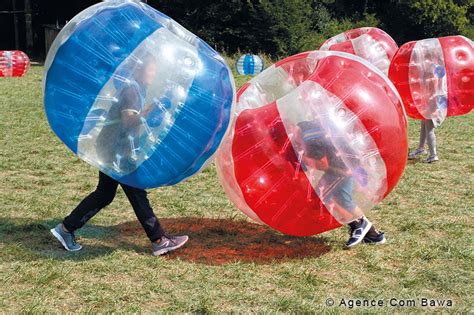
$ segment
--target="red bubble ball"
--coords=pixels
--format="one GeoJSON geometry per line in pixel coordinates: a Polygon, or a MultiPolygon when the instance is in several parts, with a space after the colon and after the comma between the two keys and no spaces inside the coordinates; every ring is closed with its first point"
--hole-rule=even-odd
{"type": "Polygon", "coordinates": [[[402,174],[406,163],[407,149],[407,123],[401,100],[394,86],[382,72],[361,58],[346,53],[313,51],[289,57],[267,69],[242,87],[238,93],[238,100],[233,125],[217,154],[216,163],[221,182],[226,192],[237,207],[252,218],[287,234],[301,236],[313,235],[336,228],[361,216],[385,198],[394,189],[402,174]]]}
{"type": "Polygon", "coordinates": [[[449,37],[434,38],[406,43],[401,47],[393,59],[389,71],[389,77],[397,88],[403,100],[408,116],[415,119],[438,119],[442,120],[446,117],[464,115],[469,113],[474,107],[474,45],[473,41],[462,36],[447,36],[449,37]]]}
{"type": "Polygon", "coordinates": [[[0,51],[0,77],[21,77],[25,75],[29,69],[30,65],[30,61],[28,57],[24,52],[20,51],[0,51]]]}

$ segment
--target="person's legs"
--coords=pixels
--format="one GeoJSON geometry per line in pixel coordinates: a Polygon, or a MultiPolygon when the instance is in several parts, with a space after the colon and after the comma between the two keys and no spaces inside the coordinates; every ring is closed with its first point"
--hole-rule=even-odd
{"type": "Polygon", "coordinates": [[[426,120],[422,120],[420,123],[420,133],[419,144],[418,149],[420,150],[424,150],[426,143],[426,120]]]}
{"type": "Polygon", "coordinates": [[[118,184],[115,180],[100,172],[99,175],[99,182],[95,191],[88,196],[72,211],[70,215],[65,218],[62,223],[51,229],[50,231],[57,240],[60,241],[64,248],[69,251],[79,251],[83,247],[76,243],[74,231],[82,227],[86,222],[103,208],[112,202],[115,196],[118,184]]]}
{"type": "Polygon", "coordinates": [[[96,190],[82,200],[79,204],[63,221],[63,225],[68,232],[73,232],[81,227],[97,213],[112,202],[116,194],[117,188],[119,183],[112,178],[101,172],[99,172],[99,181],[96,190]]]}
{"type": "Polygon", "coordinates": [[[131,204],[139,221],[144,229],[147,235],[151,242],[155,242],[161,239],[161,238],[165,233],[160,224],[159,221],[154,213],[147,196],[147,192],[145,190],[132,187],[127,185],[121,184],[122,188],[131,204]]]}
{"type": "Polygon", "coordinates": [[[170,236],[165,233],[160,224],[151,207],[145,190],[136,188],[122,184],[121,185],[135,212],[148,237],[152,243],[153,251],[153,255],[157,256],[162,255],[179,248],[187,242],[189,238],[187,235],[177,236],[170,236]]]}
{"type": "Polygon", "coordinates": [[[356,204],[354,203],[352,194],[353,192],[353,187],[354,181],[352,177],[346,177],[342,178],[335,188],[334,194],[334,198],[337,203],[347,211],[353,214],[353,216],[358,217],[363,216],[356,204]]]}
{"type": "Polygon", "coordinates": [[[344,176],[335,175],[334,173],[330,172],[325,172],[318,182],[316,189],[316,193],[319,197],[321,206],[326,207],[337,222],[345,222],[351,219],[354,215],[344,207],[339,204],[336,196],[339,192],[340,188],[340,183],[344,180],[344,176]]]}
{"type": "Polygon", "coordinates": [[[373,230],[371,229],[364,238],[363,241],[364,243],[369,244],[375,245],[384,244],[386,241],[386,239],[383,231],[378,231],[373,227],[372,226],[373,230]]]}
{"type": "Polygon", "coordinates": [[[354,215],[358,215],[358,218],[349,223],[351,235],[346,244],[347,247],[352,247],[364,241],[364,242],[374,244],[381,244],[385,243],[384,232],[378,232],[374,226],[363,214],[361,209],[354,203],[352,194],[354,181],[352,177],[348,177],[343,181],[341,183],[337,191],[334,196],[338,204],[354,215]]]}
{"type": "Polygon", "coordinates": [[[428,158],[427,158],[425,162],[430,163],[438,160],[436,142],[435,128],[434,124],[432,120],[426,120],[425,123],[425,132],[430,154],[428,158]]]}
{"type": "Polygon", "coordinates": [[[358,218],[348,223],[350,233],[350,237],[346,244],[348,248],[355,246],[363,241],[369,243],[378,243],[380,244],[385,242],[383,232],[378,232],[370,221],[363,215],[362,211],[355,203],[353,199],[353,191],[354,179],[351,177],[345,177],[339,176],[326,172],[320,180],[316,191],[319,197],[327,208],[331,207],[333,216],[337,216],[337,219],[347,222],[347,218],[358,218]],[[330,207],[331,204],[337,204],[337,206],[330,207]]]}
{"type": "Polygon", "coordinates": [[[408,157],[410,160],[414,159],[418,156],[425,153],[426,137],[426,129],[425,124],[426,120],[422,120],[420,124],[420,135],[418,148],[413,151],[410,152],[408,157]]]}

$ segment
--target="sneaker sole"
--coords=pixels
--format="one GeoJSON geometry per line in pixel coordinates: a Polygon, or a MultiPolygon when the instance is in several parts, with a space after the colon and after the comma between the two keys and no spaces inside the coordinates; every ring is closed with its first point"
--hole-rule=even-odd
{"type": "Polygon", "coordinates": [[[72,249],[68,248],[63,238],[60,234],[56,232],[55,228],[54,228],[50,230],[50,231],[55,238],[59,241],[67,251],[73,252],[78,251],[82,249],[82,246],[81,246],[77,249],[72,249]]]}
{"type": "Polygon", "coordinates": [[[165,254],[171,251],[173,251],[180,248],[181,247],[186,244],[189,239],[189,237],[187,237],[185,241],[180,244],[177,245],[172,247],[168,247],[154,252],[153,253],[154,256],[160,256],[165,254]]]}
{"type": "Polygon", "coordinates": [[[385,238],[381,241],[375,242],[368,242],[364,241],[365,244],[372,245],[381,245],[386,243],[386,239],[385,238]]]}
{"type": "Polygon", "coordinates": [[[361,243],[363,240],[365,236],[368,232],[372,226],[372,224],[370,221],[369,223],[365,229],[363,230],[362,235],[359,240],[359,241],[353,243],[349,245],[346,244],[346,248],[351,248],[361,243]]]}

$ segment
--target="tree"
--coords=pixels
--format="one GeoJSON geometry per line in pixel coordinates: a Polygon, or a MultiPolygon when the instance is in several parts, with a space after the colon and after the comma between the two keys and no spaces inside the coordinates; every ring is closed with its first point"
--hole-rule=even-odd
{"type": "Polygon", "coordinates": [[[366,26],[378,26],[385,30],[401,44],[407,41],[439,36],[459,34],[469,35],[474,33],[474,29],[470,22],[474,13],[474,0],[468,0],[202,0],[198,1],[182,0],[148,0],[148,3],[174,19],[217,49],[228,53],[243,52],[264,52],[275,57],[284,57],[301,51],[315,49],[326,39],[349,29],[366,26]]]}
{"type": "Polygon", "coordinates": [[[382,27],[396,39],[400,43],[413,40],[450,35],[460,34],[465,32],[469,23],[468,15],[468,9],[472,8],[472,0],[459,1],[447,0],[419,0],[415,1],[409,0],[375,0],[372,7],[379,18],[382,22],[382,27]]]}
{"type": "Polygon", "coordinates": [[[171,17],[218,49],[233,53],[238,51],[251,52],[257,52],[262,51],[269,54],[282,56],[298,52],[311,31],[311,18],[312,10],[311,3],[305,0],[294,0],[290,1],[280,0],[261,0],[257,1],[247,0],[232,0],[222,1],[204,0],[197,2],[182,0],[149,0],[148,3],[171,17]]]}
{"type": "Polygon", "coordinates": [[[290,1],[284,0],[261,0],[260,3],[270,19],[270,34],[273,38],[275,46],[275,54],[282,56],[291,55],[302,51],[306,43],[313,34],[312,25],[312,17],[313,9],[310,2],[306,0],[294,0],[290,1]]]}

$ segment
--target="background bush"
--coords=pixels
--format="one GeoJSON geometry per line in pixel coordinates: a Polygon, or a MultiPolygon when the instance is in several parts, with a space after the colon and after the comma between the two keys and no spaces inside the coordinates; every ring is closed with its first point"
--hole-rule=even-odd
{"type": "Polygon", "coordinates": [[[474,36],[472,21],[474,14],[474,0],[468,0],[331,0],[204,0],[200,1],[178,0],[149,0],[148,3],[175,19],[219,50],[232,54],[238,52],[264,52],[274,57],[287,56],[304,50],[315,49],[326,39],[348,29],[364,26],[378,26],[385,30],[400,44],[412,40],[449,35],[462,34],[470,38],[474,36]]]}

